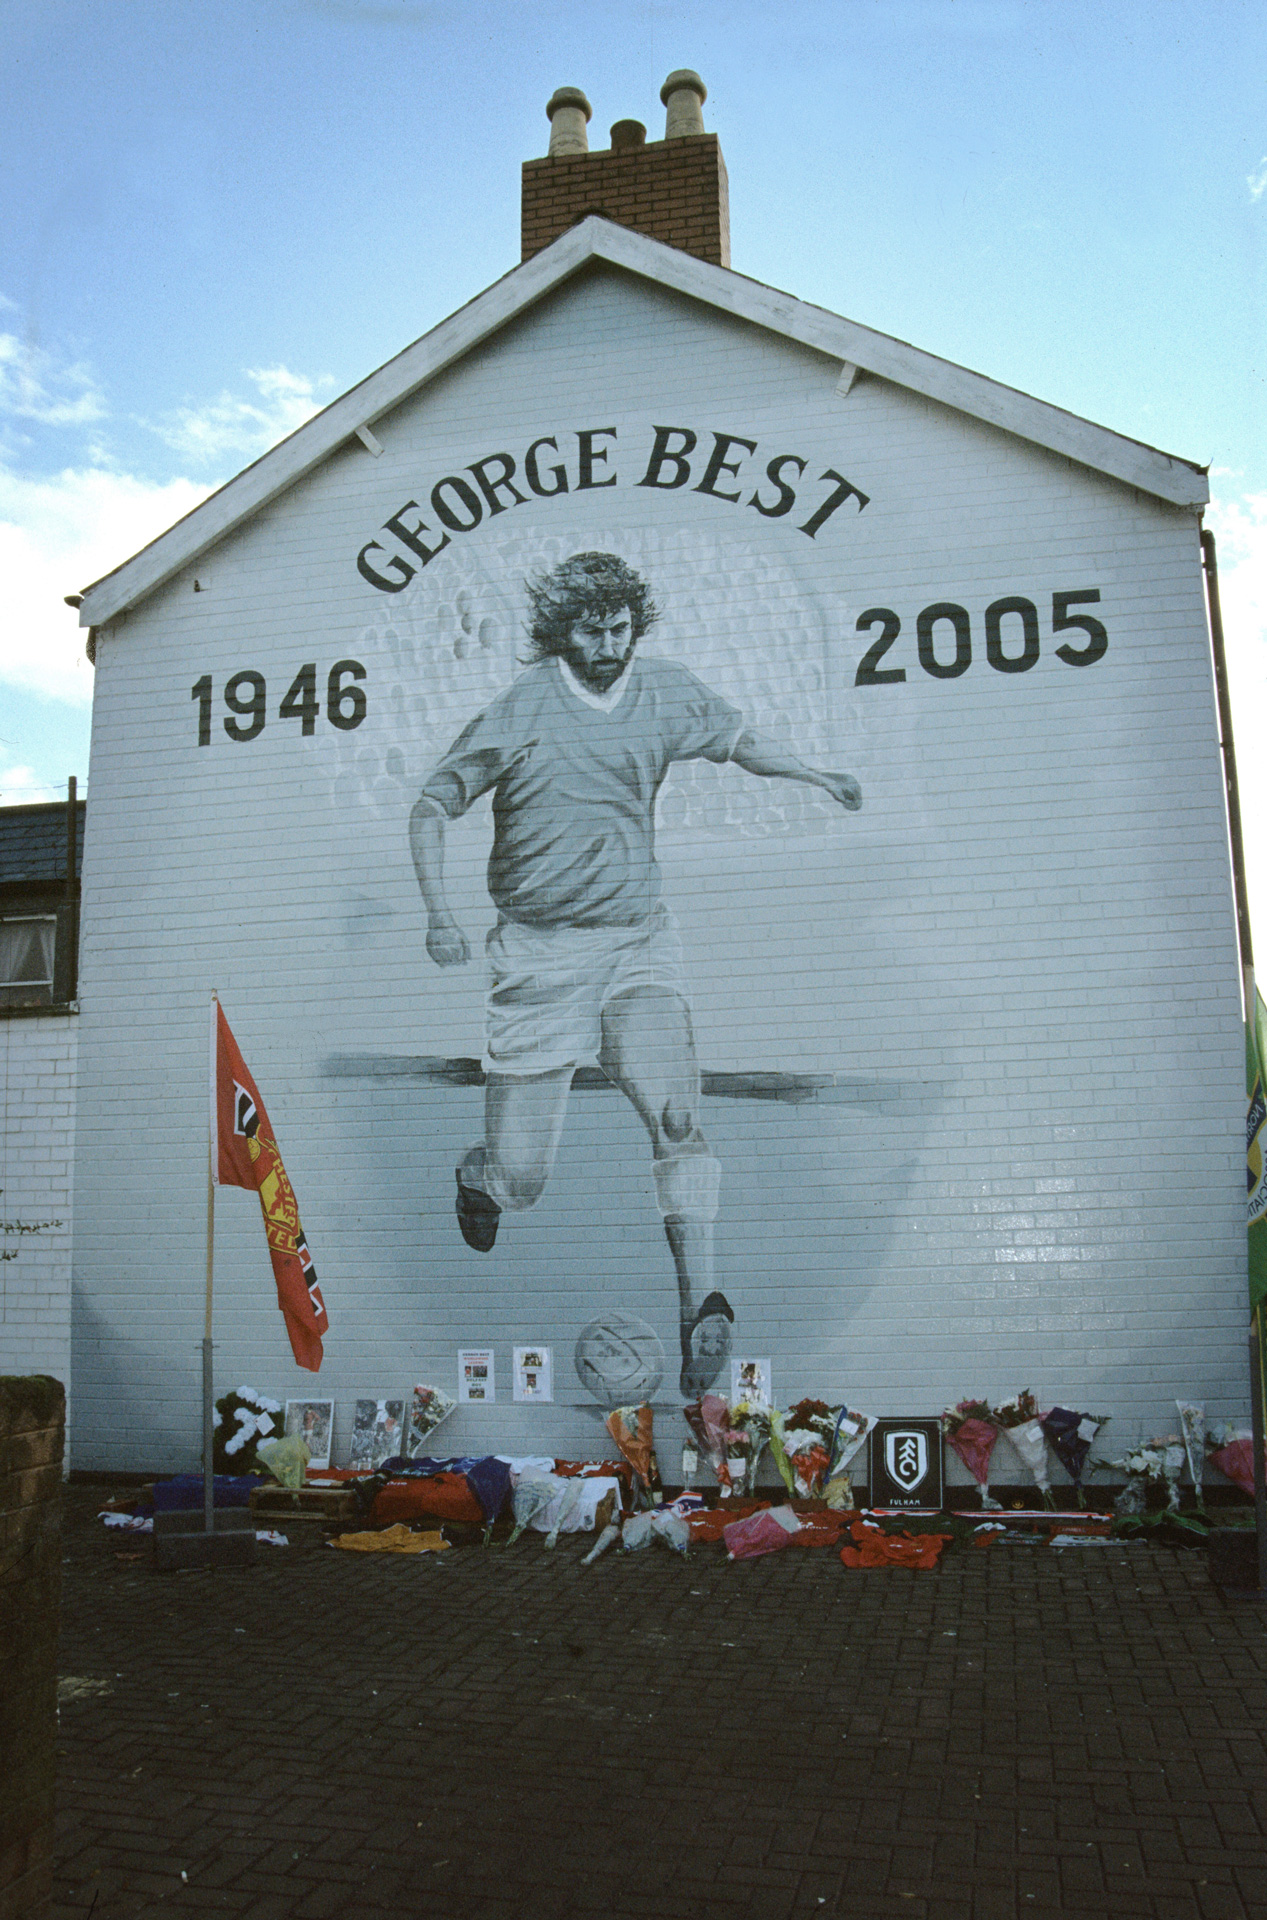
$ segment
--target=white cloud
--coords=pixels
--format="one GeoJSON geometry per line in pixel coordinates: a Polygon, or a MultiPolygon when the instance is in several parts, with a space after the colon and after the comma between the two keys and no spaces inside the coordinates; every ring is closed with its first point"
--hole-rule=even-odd
{"type": "MultiPolygon", "coordinates": [[[[43,425],[63,426],[88,424],[105,416],[105,404],[90,369],[82,363],[67,363],[51,353],[21,340],[15,333],[0,333],[0,415],[43,425]]],[[[5,299],[5,308],[11,308],[13,303],[5,299]]]]}
{"type": "MultiPolygon", "coordinates": [[[[26,477],[0,466],[0,578],[4,583],[4,606],[0,629],[0,680],[79,706],[91,700],[92,677],[76,612],[64,605],[64,598],[117,566],[206,497],[212,488],[181,477],[162,485],[97,466],[70,468],[50,477],[26,477]]],[[[6,787],[15,778],[11,770],[5,774],[6,787]]]]}
{"type": "Polygon", "coordinates": [[[151,423],[152,429],[168,445],[191,462],[201,466],[223,461],[226,456],[256,457],[312,417],[324,403],[317,395],[333,384],[328,377],[315,382],[281,365],[269,368],[248,369],[246,376],[256,388],[257,399],[243,399],[226,390],[204,406],[180,408],[151,423]]]}
{"type": "Polygon", "coordinates": [[[45,801],[51,796],[48,787],[39,780],[36,770],[25,764],[10,763],[8,754],[0,749],[0,803],[7,805],[19,805],[26,801],[45,801]]]}
{"type": "Polygon", "coordinates": [[[1265,155],[1254,173],[1247,177],[1247,184],[1250,190],[1251,199],[1256,202],[1267,192],[1267,155],[1265,155]]]}

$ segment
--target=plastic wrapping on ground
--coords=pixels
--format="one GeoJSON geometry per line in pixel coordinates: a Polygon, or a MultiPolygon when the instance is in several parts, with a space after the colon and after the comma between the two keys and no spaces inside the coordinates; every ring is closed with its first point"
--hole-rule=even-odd
{"type": "Polygon", "coordinates": [[[257,1442],[256,1451],[257,1457],[272,1478],[284,1487],[296,1490],[304,1485],[306,1470],[312,1457],[308,1446],[297,1433],[257,1442]]]}
{"type": "Polygon", "coordinates": [[[691,1541],[691,1533],[689,1523],[679,1516],[660,1509],[653,1509],[633,1514],[625,1518],[620,1542],[624,1551],[638,1551],[654,1543],[661,1544],[679,1553],[686,1553],[691,1541]]]}
{"type": "Polygon", "coordinates": [[[402,1523],[382,1531],[348,1533],[332,1538],[329,1544],[340,1549],[358,1552],[385,1552],[407,1554],[444,1551],[449,1544],[440,1532],[414,1532],[402,1523]]]}
{"type": "MultiPolygon", "coordinates": [[[[527,1523],[534,1530],[549,1534],[592,1531],[598,1523],[600,1509],[605,1499],[610,1498],[617,1514],[622,1506],[622,1487],[620,1479],[614,1474],[561,1475],[553,1471],[534,1470],[527,1478],[550,1489],[546,1503],[535,1507],[527,1523]]],[[[520,1477],[517,1485],[522,1486],[524,1477],[520,1477]]]]}
{"type": "Polygon", "coordinates": [[[849,1568],[905,1567],[920,1570],[931,1570],[937,1566],[942,1550],[954,1537],[949,1534],[887,1534],[876,1523],[858,1519],[849,1527],[853,1542],[841,1548],[841,1561],[849,1568]]]}
{"type": "MultiPolygon", "coordinates": [[[[547,1525],[547,1515],[551,1515],[544,1544],[547,1549],[555,1549],[561,1530],[579,1530],[583,1523],[578,1520],[571,1526],[585,1484],[580,1478],[573,1478],[564,1482],[561,1492],[537,1518],[540,1525],[547,1525]]],[[[591,1482],[591,1491],[598,1484],[591,1482]]]]}
{"type": "Polygon", "coordinates": [[[602,1529],[594,1546],[581,1562],[582,1566],[589,1566],[613,1546],[621,1538],[621,1527],[617,1523],[609,1522],[602,1529]]]}
{"type": "Polygon", "coordinates": [[[530,1524],[543,1513],[552,1500],[560,1496],[563,1490],[562,1483],[551,1473],[528,1472],[521,1476],[512,1493],[512,1509],[514,1524],[506,1545],[513,1546],[530,1524]]]}
{"type": "Polygon", "coordinates": [[[725,1529],[722,1536],[729,1559],[736,1560],[755,1558],[786,1548],[800,1528],[800,1522],[789,1505],[777,1509],[763,1508],[741,1519],[733,1520],[725,1529]]]}

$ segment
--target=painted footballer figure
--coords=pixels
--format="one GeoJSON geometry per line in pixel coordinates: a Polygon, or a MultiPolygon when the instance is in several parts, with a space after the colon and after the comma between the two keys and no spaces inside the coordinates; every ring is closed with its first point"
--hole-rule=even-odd
{"type": "Polygon", "coordinates": [[[657,793],[672,763],[697,757],[816,786],[852,812],[862,805],[861,787],[849,774],[810,769],[773,739],[747,727],[742,713],[675,661],[637,656],[638,643],[659,615],[645,580],[614,554],[582,552],[528,582],[530,653],[527,669],[462,731],[426,781],[410,818],[411,847],[428,918],[427,951],[439,967],[463,965],[470,945],[449,909],[444,886],[444,827],[491,790],[495,835],[486,880],[500,918],[486,941],[491,974],[486,1013],[484,1138],[469,1148],[457,1167],[457,1215],[463,1237],[477,1252],[492,1250],[502,1213],[523,1211],[539,1200],[554,1163],[575,1068],[594,1061],[628,1098],[650,1135],[656,1193],[680,1288],[681,1392],[690,1398],[711,1387],[729,1357],[734,1311],[714,1283],[713,1238],[721,1170],[699,1125],[700,1083],[679,934],[662,896],[653,825],[657,793]]]}

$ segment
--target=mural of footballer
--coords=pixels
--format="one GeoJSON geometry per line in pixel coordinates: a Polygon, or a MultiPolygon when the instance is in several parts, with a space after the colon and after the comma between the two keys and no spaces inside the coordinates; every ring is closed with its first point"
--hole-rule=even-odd
{"type": "Polygon", "coordinates": [[[721,1170],[699,1125],[700,1081],[678,931],[662,895],[653,833],[656,796],[672,763],[699,757],[819,787],[851,812],[863,804],[859,784],[848,774],[811,769],[774,740],[747,727],[742,713],[673,660],[635,656],[638,643],[658,616],[647,582],[613,554],[585,551],[528,582],[531,650],[527,669],[466,726],[426,781],[410,818],[411,847],[428,918],[427,951],[442,968],[467,963],[471,948],[448,907],[444,886],[444,827],[491,789],[495,832],[486,883],[500,916],[486,943],[492,979],[487,999],[485,1131],[457,1166],[457,1217],[465,1241],[478,1252],[492,1250],[502,1213],[528,1209],[540,1198],[554,1163],[575,1068],[594,1060],[633,1105],[650,1135],[656,1193],[680,1288],[681,1392],[690,1398],[711,1387],[729,1356],[734,1311],[713,1282],[713,1237],[721,1170]]]}

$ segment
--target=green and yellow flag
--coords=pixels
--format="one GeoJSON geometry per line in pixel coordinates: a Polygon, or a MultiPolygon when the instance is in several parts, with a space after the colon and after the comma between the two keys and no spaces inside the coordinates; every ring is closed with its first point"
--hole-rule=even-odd
{"type": "Polygon", "coordinates": [[[1247,1123],[1246,1135],[1248,1206],[1248,1284],[1251,1309],[1257,1309],[1267,1296],[1267,1180],[1264,1163],[1267,1146],[1267,1007],[1255,987],[1252,993],[1252,1005],[1247,1007],[1246,1043],[1247,1123]]]}

